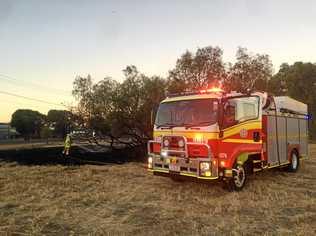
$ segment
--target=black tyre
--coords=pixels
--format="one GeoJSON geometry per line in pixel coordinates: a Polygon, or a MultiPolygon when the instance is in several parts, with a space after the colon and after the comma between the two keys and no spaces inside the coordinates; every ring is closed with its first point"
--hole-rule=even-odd
{"type": "Polygon", "coordinates": [[[299,166],[299,157],[298,153],[294,150],[291,152],[290,163],[288,167],[288,171],[291,172],[296,172],[298,170],[299,166]]]}
{"type": "Polygon", "coordinates": [[[234,168],[233,169],[233,177],[229,179],[226,183],[226,188],[230,191],[238,191],[242,190],[246,183],[247,179],[247,173],[246,169],[247,169],[245,165],[242,165],[236,164],[234,168]]]}
{"type": "Polygon", "coordinates": [[[234,168],[233,169],[233,177],[226,181],[224,186],[227,190],[232,191],[238,191],[242,190],[245,185],[246,185],[248,173],[246,165],[242,165],[236,164],[234,168]]]}

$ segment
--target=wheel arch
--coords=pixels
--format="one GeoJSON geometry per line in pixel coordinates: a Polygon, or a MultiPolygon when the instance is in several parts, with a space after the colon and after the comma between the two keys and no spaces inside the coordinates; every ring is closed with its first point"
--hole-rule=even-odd
{"type": "Polygon", "coordinates": [[[292,152],[295,152],[300,160],[300,148],[299,144],[290,144],[288,147],[288,161],[291,161],[291,158],[292,152]]]}
{"type": "Polygon", "coordinates": [[[242,152],[244,153],[240,153],[235,159],[233,163],[235,164],[235,163],[243,165],[243,164],[247,162],[251,162],[254,158],[260,156],[261,154],[262,153],[254,152],[242,152]]]}
{"type": "Polygon", "coordinates": [[[299,168],[300,164],[300,160],[299,149],[298,149],[294,147],[290,150],[289,151],[289,160],[288,171],[291,172],[297,172],[297,171],[299,168]],[[293,157],[295,156],[296,157],[296,161],[293,161],[293,157]]]}
{"type": "Polygon", "coordinates": [[[293,148],[291,152],[295,152],[298,156],[298,158],[300,158],[299,151],[299,149],[295,147],[296,148],[293,148]]]}

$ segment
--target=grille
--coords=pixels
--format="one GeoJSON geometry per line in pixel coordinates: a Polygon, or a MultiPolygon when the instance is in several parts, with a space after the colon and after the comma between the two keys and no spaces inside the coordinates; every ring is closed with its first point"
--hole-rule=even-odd
{"type": "Polygon", "coordinates": [[[185,148],[185,141],[184,137],[180,136],[164,136],[162,141],[163,147],[164,149],[173,150],[184,150],[185,148]],[[179,147],[179,141],[181,141],[181,139],[184,144],[184,146],[183,147],[179,147]],[[167,140],[169,144],[167,147],[165,144],[165,140],[167,140]]]}

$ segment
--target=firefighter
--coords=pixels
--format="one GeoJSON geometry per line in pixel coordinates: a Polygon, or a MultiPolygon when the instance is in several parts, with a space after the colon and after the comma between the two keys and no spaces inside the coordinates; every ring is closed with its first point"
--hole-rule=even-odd
{"type": "Polygon", "coordinates": [[[69,152],[71,145],[71,136],[68,134],[67,133],[66,139],[64,144],[64,148],[63,152],[62,152],[65,157],[69,156],[69,152]]]}
{"type": "Polygon", "coordinates": [[[238,123],[239,122],[235,120],[235,106],[231,104],[227,104],[226,108],[225,106],[224,117],[224,123],[226,127],[234,125],[238,123]]]}

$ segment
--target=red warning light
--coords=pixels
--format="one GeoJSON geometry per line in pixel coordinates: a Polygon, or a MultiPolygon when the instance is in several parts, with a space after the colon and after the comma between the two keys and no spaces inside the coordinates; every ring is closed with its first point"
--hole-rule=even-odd
{"type": "Polygon", "coordinates": [[[209,89],[207,89],[207,92],[223,92],[223,90],[221,88],[217,87],[213,87],[209,89]]]}
{"type": "Polygon", "coordinates": [[[216,93],[223,92],[223,90],[221,88],[217,87],[213,87],[209,89],[206,89],[200,90],[200,93],[216,93]]]}

